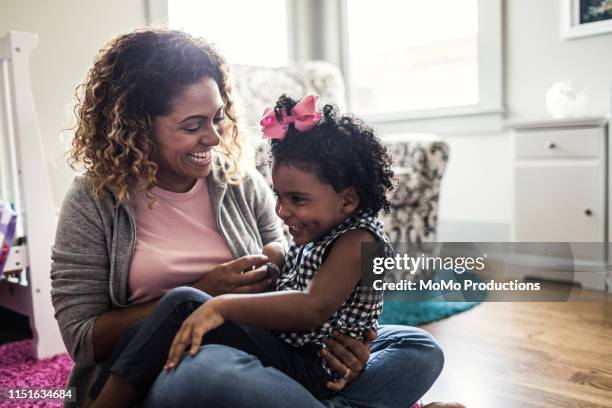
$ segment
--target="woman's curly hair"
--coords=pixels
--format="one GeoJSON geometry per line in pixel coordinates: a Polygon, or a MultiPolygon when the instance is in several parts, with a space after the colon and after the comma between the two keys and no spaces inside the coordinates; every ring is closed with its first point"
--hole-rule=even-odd
{"type": "MultiPolygon", "coordinates": [[[[388,213],[390,205],[386,193],[393,189],[392,179],[394,175],[391,169],[391,160],[386,149],[375,136],[373,130],[359,119],[348,116],[339,116],[336,107],[326,104],[322,110],[322,117],[319,123],[310,130],[303,132],[296,130],[293,124],[289,125],[285,138],[271,140],[271,153],[274,165],[290,165],[305,171],[314,171],[321,181],[331,185],[337,193],[348,187],[353,187],[357,192],[360,202],[358,209],[377,214],[381,209],[388,213]]],[[[275,107],[275,114],[280,122],[283,114],[289,112],[298,102],[283,94],[278,100],[275,107]]]]}
{"type": "Polygon", "coordinates": [[[205,40],[193,37],[184,32],[164,29],[146,28],[121,35],[112,40],[100,50],[83,83],[78,86],[75,93],[77,101],[74,111],[77,119],[72,147],[68,153],[70,166],[75,170],[77,162],[81,164],[92,183],[94,195],[99,198],[110,191],[121,204],[133,202],[133,192],[145,190],[151,204],[154,200],[150,191],[156,183],[156,172],[158,167],[154,160],[156,151],[151,135],[153,118],[170,113],[174,100],[184,89],[205,77],[211,77],[217,84],[224,103],[227,122],[220,144],[214,149],[225,157],[228,181],[233,182],[237,180],[242,149],[229,77],[229,66],[217,49],[205,40]]]}

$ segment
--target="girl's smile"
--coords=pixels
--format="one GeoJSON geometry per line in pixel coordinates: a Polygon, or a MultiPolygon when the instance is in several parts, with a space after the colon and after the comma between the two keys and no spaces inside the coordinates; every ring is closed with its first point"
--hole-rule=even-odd
{"type": "Polygon", "coordinates": [[[272,175],[277,202],[276,211],[278,215],[288,227],[291,234],[296,244],[301,245],[318,240],[348,217],[358,207],[359,201],[353,188],[348,188],[339,193],[329,184],[323,182],[315,172],[302,170],[294,166],[282,164],[273,166],[272,175]]]}
{"type": "Polygon", "coordinates": [[[305,225],[288,225],[290,232],[294,233],[298,233],[304,226],[305,225]]]}

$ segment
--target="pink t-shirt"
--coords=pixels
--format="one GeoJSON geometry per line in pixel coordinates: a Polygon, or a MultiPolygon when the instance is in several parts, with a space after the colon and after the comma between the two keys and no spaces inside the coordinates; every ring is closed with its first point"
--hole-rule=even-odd
{"type": "Polygon", "coordinates": [[[141,193],[135,200],[136,220],[136,246],[129,273],[130,303],[141,303],[161,296],[170,289],[195,282],[219,264],[234,259],[230,249],[217,227],[205,179],[198,179],[190,191],[183,193],[170,192],[156,187],[151,192],[158,199],[151,210],[148,206],[146,195],[141,193]]]}

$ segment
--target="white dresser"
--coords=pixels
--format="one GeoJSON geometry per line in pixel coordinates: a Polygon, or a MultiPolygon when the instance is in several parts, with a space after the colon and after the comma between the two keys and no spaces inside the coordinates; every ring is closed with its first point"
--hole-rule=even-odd
{"type": "MultiPolygon", "coordinates": [[[[608,122],[606,118],[581,119],[515,123],[509,126],[514,132],[514,210],[512,228],[512,241],[521,242],[608,242],[608,177],[608,122]]],[[[579,246],[573,251],[578,263],[590,262],[603,266],[607,262],[606,250],[603,246],[579,246]]],[[[594,265],[589,272],[576,273],[575,278],[586,289],[605,290],[606,272],[594,265]]]]}

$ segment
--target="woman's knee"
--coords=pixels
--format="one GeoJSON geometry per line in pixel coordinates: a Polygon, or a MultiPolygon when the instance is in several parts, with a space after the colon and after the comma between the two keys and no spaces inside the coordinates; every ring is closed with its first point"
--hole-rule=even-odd
{"type": "Polygon", "coordinates": [[[186,302],[194,302],[203,303],[212,297],[201,290],[186,286],[182,286],[169,290],[160,300],[159,307],[174,309],[178,306],[186,302]]]}
{"type": "Polygon", "coordinates": [[[204,374],[206,381],[208,387],[221,390],[225,387],[235,390],[235,385],[241,383],[243,378],[247,375],[248,366],[260,366],[261,364],[257,358],[243,351],[227,346],[215,344],[210,344],[201,347],[200,351],[201,355],[201,359],[192,359],[193,364],[188,366],[192,374],[204,374]]]}
{"type": "Polygon", "coordinates": [[[193,357],[185,356],[178,367],[171,372],[162,372],[155,383],[148,398],[148,406],[156,406],[166,399],[172,400],[173,404],[189,405],[189,401],[197,400],[200,405],[212,404],[236,397],[235,393],[240,393],[242,387],[251,382],[254,378],[249,378],[248,367],[260,365],[259,361],[255,357],[236,349],[221,345],[212,344],[202,346],[198,354],[193,357]],[[187,400],[183,400],[183,396],[188,396],[187,400]]]}
{"type": "Polygon", "coordinates": [[[443,349],[437,341],[431,334],[424,330],[418,328],[419,332],[420,341],[423,345],[424,351],[428,357],[428,367],[436,379],[443,369],[445,359],[443,349]]]}
{"type": "Polygon", "coordinates": [[[420,328],[395,325],[388,325],[386,326],[381,326],[377,340],[388,344],[384,347],[392,346],[396,353],[402,354],[406,354],[406,361],[414,361],[416,357],[420,360],[422,367],[436,377],[440,374],[443,368],[445,360],[443,350],[435,338],[428,332],[420,328]]]}

